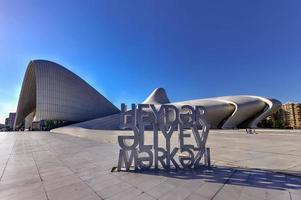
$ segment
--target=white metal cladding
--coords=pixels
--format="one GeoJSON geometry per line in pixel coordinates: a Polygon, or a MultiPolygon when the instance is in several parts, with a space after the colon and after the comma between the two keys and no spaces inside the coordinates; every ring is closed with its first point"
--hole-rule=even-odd
{"type": "MultiPolygon", "coordinates": [[[[206,108],[206,119],[212,128],[232,129],[237,128],[256,128],[258,123],[263,119],[267,117],[275,112],[280,108],[281,104],[278,100],[272,99],[268,99],[263,97],[242,95],[238,96],[230,96],[201,99],[186,101],[171,103],[170,104],[165,91],[162,87],[158,89],[154,90],[151,94],[143,103],[150,104],[161,104],[158,102],[168,102],[164,104],[169,104],[174,105],[178,108],[184,105],[198,106],[202,106],[206,108]]],[[[119,125],[119,114],[114,115],[96,119],[93,120],[72,125],[74,127],[78,127],[92,129],[118,129],[119,125]]]]}
{"type": "Polygon", "coordinates": [[[249,123],[249,127],[253,128],[257,128],[257,124],[262,120],[274,113],[278,111],[282,104],[281,103],[281,102],[275,99],[271,99],[260,97],[256,97],[265,102],[267,105],[265,109],[259,116],[249,123]]]}
{"type": "Polygon", "coordinates": [[[281,102],[277,100],[273,99],[272,101],[268,99],[263,97],[243,95],[237,96],[228,96],[194,100],[175,103],[170,103],[177,106],[182,105],[201,106],[205,107],[207,111],[206,118],[212,129],[213,128],[231,129],[238,128],[257,128],[257,124],[262,120],[272,114],[276,112],[281,106],[281,102]]]}
{"type": "Polygon", "coordinates": [[[47,120],[81,121],[84,121],[119,113],[119,109],[78,76],[60,65],[53,62],[42,60],[35,60],[30,62],[26,71],[19,99],[15,124],[16,127],[20,126],[29,113],[35,112],[34,121],[47,120]]]}

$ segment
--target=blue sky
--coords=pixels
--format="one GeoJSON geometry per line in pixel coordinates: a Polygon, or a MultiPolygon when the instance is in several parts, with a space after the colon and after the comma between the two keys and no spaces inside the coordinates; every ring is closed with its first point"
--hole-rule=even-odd
{"type": "Polygon", "coordinates": [[[28,62],[33,59],[47,59],[60,63],[84,79],[118,106],[122,102],[141,102],[155,87],[165,87],[171,100],[176,101],[217,96],[247,94],[273,97],[283,101],[301,101],[300,85],[301,63],[301,0],[197,0],[193,1],[173,0],[168,1],[150,0],[121,1],[111,0],[80,1],[72,0],[67,1],[57,0],[46,1],[34,0],[0,0],[0,122],[3,122],[9,111],[15,111],[24,74],[28,62]]]}

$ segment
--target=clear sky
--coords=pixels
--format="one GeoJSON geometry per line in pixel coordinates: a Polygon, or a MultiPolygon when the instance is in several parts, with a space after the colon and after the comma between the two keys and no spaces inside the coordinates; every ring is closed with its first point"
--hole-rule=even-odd
{"type": "Polygon", "coordinates": [[[130,103],[141,102],[155,87],[165,87],[171,100],[176,101],[216,96],[248,94],[277,98],[282,101],[301,101],[300,85],[301,73],[301,0],[169,0],[109,0],[81,1],[71,0],[67,1],[57,0],[42,1],[38,0],[0,0],[0,123],[4,121],[10,111],[15,111],[23,78],[28,62],[33,59],[47,59],[60,63],[83,78],[117,106],[122,102],[130,103]]]}

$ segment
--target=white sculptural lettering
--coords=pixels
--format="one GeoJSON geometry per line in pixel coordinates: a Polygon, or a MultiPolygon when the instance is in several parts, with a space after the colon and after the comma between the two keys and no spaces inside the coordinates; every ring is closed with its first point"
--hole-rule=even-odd
{"type": "Polygon", "coordinates": [[[154,165],[155,170],[159,168],[159,162],[164,169],[170,169],[172,165],[175,168],[195,168],[201,165],[205,165],[210,166],[210,153],[209,149],[205,147],[209,131],[209,126],[204,118],[206,111],[202,106],[197,106],[193,107],[188,105],[181,106],[180,109],[173,105],[138,104],[138,106],[132,104],[131,110],[127,110],[126,104],[121,104],[121,129],[129,129],[133,131],[133,135],[118,136],[118,143],[121,148],[119,155],[118,166],[119,171],[122,169],[129,170],[132,166],[136,169],[149,169],[154,165]],[[151,129],[153,132],[153,144],[145,144],[145,129],[151,129]],[[171,139],[175,131],[179,132],[178,136],[179,148],[177,147],[171,149],[171,139]],[[163,135],[165,139],[165,148],[159,146],[159,134],[163,135]],[[195,145],[191,144],[185,144],[185,139],[190,137],[193,135],[195,141],[195,145]],[[175,158],[178,153],[178,163],[175,158]]]}

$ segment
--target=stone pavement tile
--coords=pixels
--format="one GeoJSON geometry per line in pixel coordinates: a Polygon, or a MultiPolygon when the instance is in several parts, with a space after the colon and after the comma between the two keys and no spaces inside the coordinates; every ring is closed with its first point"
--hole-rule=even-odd
{"type": "Polygon", "coordinates": [[[34,152],[33,155],[34,158],[36,163],[42,164],[43,163],[62,163],[49,151],[44,151],[42,152],[34,152]]]}
{"type": "Polygon", "coordinates": [[[62,187],[58,189],[49,191],[47,193],[50,200],[84,200],[93,198],[97,199],[101,199],[96,195],[96,193],[89,188],[86,184],[82,183],[78,183],[74,184],[62,187]]]}
{"type": "Polygon", "coordinates": [[[36,171],[37,171],[36,166],[34,162],[30,163],[24,164],[26,163],[21,164],[17,163],[15,164],[9,163],[6,165],[5,172],[7,175],[11,175],[19,173],[26,172],[23,174],[30,173],[36,171]]]}
{"type": "Polygon", "coordinates": [[[39,193],[33,194],[29,193],[23,194],[25,193],[20,193],[15,195],[7,197],[6,197],[0,200],[28,200],[26,199],[31,200],[48,200],[46,194],[44,193],[39,193]]]}
{"type": "MultiPolygon", "coordinates": [[[[112,168],[117,166],[117,162],[118,164],[117,160],[116,162],[111,160],[113,158],[108,158],[108,160],[102,160],[101,163],[99,161],[95,162],[92,163],[97,167],[95,168],[98,168],[100,170],[107,171],[111,171],[112,168]]],[[[117,157],[118,157],[118,155],[114,156],[117,157]]]]}
{"type": "Polygon", "coordinates": [[[33,179],[40,179],[40,177],[38,173],[39,172],[37,172],[33,174],[25,174],[20,172],[20,174],[18,171],[17,175],[7,176],[5,175],[5,171],[4,174],[1,180],[3,182],[15,182],[19,181],[21,182],[33,179]]]}
{"type": "Polygon", "coordinates": [[[235,172],[234,173],[231,177],[230,177],[228,182],[227,183],[227,184],[244,185],[248,184],[249,179],[250,181],[251,176],[250,172],[246,170],[239,170],[235,172]]]}
{"type": "Polygon", "coordinates": [[[10,157],[10,162],[20,162],[33,161],[32,153],[31,152],[29,153],[24,153],[16,154],[12,154],[10,157]]]}
{"type": "MultiPolygon", "coordinates": [[[[297,146],[296,143],[293,143],[289,141],[279,141],[282,143],[278,143],[280,142],[276,140],[282,138],[278,138],[274,136],[273,137],[274,141],[275,139],[275,144],[271,143],[270,144],[266,143],[265,145],[259,145],[258,148],[255,149],[256,152],[264,152],[273,153],[280,154],[278,153],[285,154],[293,154],[290,152],[293,152],[297,150],[301,146],[297,146]],[[279,151],[280,150],[282,151],[279,151]]],[[[251,149],[253,148],[248,148],[251,149]]]]}
{"type": "Polygon", "coordinates": [[[50,169],[46,171],[42,171],[42,172],[40,171],[41,178],[46,181],[49,180],[57,179],[57,178],[66,176],[75,174],[72,171],[66,167],[58,167],[56,168],[50,169]]]}
{"type": "Polygon", "coordinates": [[[47,180],[43,181],[44,186],[47,192],[48,191],[54,190],[65,186],[71,185],[73,184],[82,182],[82,180],[76,176],[74,175],[66,175],[68,176],[58,177],[55,179],[47,180]]]}
{"type": "Polygon", "coordinates": [[[214,199],[217,200],[224,200],[228,199],[235,200],[239,200],[241,195],[244,188],[244,186],[238,185],[227,185],[229,184],[225,185],[224,186],[216,195],[214,199]]]}
{"type": "Polygon", "coordinates": [[[184,200],[209,200],[207,199],[202,198],[199,194],[198,194],[194,192],[193,192],[184,200]]]}
{"type": "Polygon", "coordinates": [[[274,173],[260,170],[255,170],[257,171],[250,171],[250,176],[246,185],[254,187],[261,188],[271,189],[280,190],[288,188],[286,184],[287,180],[285,175],[281,174],[274,173]]]}
{"type": "Polygon", "coordinates": [[[127,189],[122,192],[112,196],[113,197],[108,198],[108,200],[131,200],[137,198],[140,194],[144,193],[136,188],[132,187],[131,187],[127,189]]]}
{"type": "Polygon", "coordinates": [[[183,179],[179,179],[171,177],[167,177],[165,182],[172,185],[177,187],[180,186],[184,185],[186,182],[187,181],[183,179]]]}
{"type": "Polygon", "coordinates": [[[10,167],[18,167],[18,168],[22,167],[26,168],[27,167],[35,166],[35,162],[32,160],[27,159],[29,160],[16,160],[19,158],[17,158],[14,160],[13,161],[10,157],[8,164],[6,164],[10,167]]]}
{"type": "Polygon", "coordinates": [[[18,182],[8,183],[0,182],[0,199],[6,196],[12,195],[17,193],[29,191],[33,190],[37,190],[41,188],[42,188],[42,184],[39,180],[39,182],[34,181],[36,182],[24,182],[21,184],[18,182]]]}
{"type": "Polygon", "coordinates": [[[160,184],[162,182],[164,182],[164,179],[157,177],[153,178],[154,179],[150,179],[146,177],[144,178],[146,179],[142,179],[138,184],[135,184],[136,187],[142,191],[144,191],[144,192],[149,190],[160,184]]]}
{"type": "Polygon", "coordinates": [[[46,195],[44,190],[42,184],[36,184],[34,185],[28,185],[20,187],[15,187],[10,190],[7,190],[0,193],[0,199],[3,200],[24,200],[31,199],[29,200],[36,199],[46,199],[46,195]]]}
{"type": "Polygon", "coordinates": [[[138,182],[136,180],[136,179],[141,176],[143,175],[139,173],[125,172],[119,172],[114,174],[119,174],[119,173],[122,175],[118,176],[121,180],[122,180],[127,182],[131,184],[134,183],[138,182]]]}
{"type": "Polygon", "coordinates": [[[183,179],[172,178],[168,178],[163,184],[161,184],[149,191],[147,193],[157,198],[162,199],[171,199],[175,198],[176,199],[184,199],[186,198],[190,195],[196,190],[200,188],[205,182],[201,179],[195,177],[195,175],[190,175],[191,178],[183,179]],[[163,185],[163,188],[158,188],[163,185]]]}
{"type": "Polygon", "coordinates": [[[296,166],[297,162],[301,164],[301,162],[300,157],[293,156],[289,155],[271,154],[270,155],[262,157],[261,156],[253,158],[253,159],[235,162],[235,165],[243,167],[254,168],[266,169],[271,170],[288,169],[293,167],[296,166]]]}
{"type": "Polygon", "coordinates": [[[100,190],[96,190],[97,194],[103,198],[106,199],[113,196],[114,195],[119,194],[117,193],[122,193],[128,189],[132,187],[130,184],[123,182],[110,186],[108,186],[100,190]]]}
{"type": "Polygon", "coordinates": [[[102,198],[100,198],[100,197],[96,195],[97,196],[92,195],[94,196],[88,196],[82,199],[87,200],[102,200],[102,198]]]}
{"type": "Polygon", "coordinates": [[[25,185],[30,184],[28,185],[38,183],[42,182],[41,181],[41,180],[39,176],[36,176],[32,177],[27,177],[24,179],[17,179],[5,180],[1,180],[0,185],[0,191],[3,190],[4,190],[11,187],[16,187],[25,185]]]}
{"type": "Polygon", "coordinates": [[[288,152],[285,152],[291,155],[295,155],[300,157],[301,155],[301,148],[299,147],[295,148],[295,149],[288,152]]]}
{"type": "Polygon", "coordinates": [[[198,189],[202,186],[207,183],[207,182],[201,179],[189,179],[185,181],[187,182],[183,185],[181,186],[187,188],[193,191],[198,189]]]}
{"type": "MultiPolygon", "coordinates": [[[[232,190],[237,193],[240,199],[248,199],[256,191],[255,198],[284,199],[287,197],[288,191],[278,189],[289,189],[292,199],[300,199],[299,189],[300,179],[264,171],[238,170],[227,183],[223,189],[221,189],[224,183],[234,170],[230,168],[213,168],[213,170],[205,170],[189,172],[165,173],[150,174],[146,172],[144,173],[110,173],[111,166],[116,166],[117,161],[111,158],[116,154],[116,159],[118,154],[114,145],[91,142],[81,138],[77,138],[56,134],[46,134],[32,133],[12,138],[9,142],[8,148],[12,148],[13,140],[17,140],[16,144],[21,146],[14,148],[17,154],[13,154],[7,166],[6,179],[0,182],[0,191],[7,191],[11,188],[22,188],[22,184],[17,185],[18,181],[26,182],[33,184],[40,182],[39,177],[30,178],[18,172],[23,170],[29,173],[34,173],[36,168],[32,155],[36,163],[41,174],[48,175],[49,178],[45,180],[44,185],[47,191],[55,198],[53,191],[61,191],[61,194],[67,191],[68,195],[72,189],[65,189],[78,184],[84,184],[83,189],[79,186],[76,187],[88,194],[79,198],[90,200],[99,199],[99,196],[107,198],[124,199],[123,196],[130,199],[144,199],[165,197],[166,198],[174,198],[173,193],[178,196],[187,196],[187,199],[210,199],[219,191],[217,198],[226,197],[231,197],[227,193],[223,196],[219,193],[225,193],[232,190]],[[71,174],[65,173],[63,167],[73,172],[71,174]],[[19,179],[14,177],[14,173],[21,177],[27,177],[24,179],[19,179]],[[89,186],[81,182],[81,179],[86,181],[89,186]],[[47,151],[41,149],[41,145],[44,146],[47,151]],[[233,189],[233,187],[243,187],[239,189],[233,189]],[[185,190],[178,194],[180,189],[185,190]],[[137,195],[132,193],[137,190],[137,195]],[[95,193],[97,188],[98,197],[95,193]],[[40,151],[30,153],[35,150],[40,151]],[[50,161],[46,158],[50,156],[50,161]],[[14,178],[9,181],[9,177],[14,178]],[[88,192],[84,191],[91,191],[92,195],[88,192]],[[189,193],[188,196],[184,193],[189,193]]],[[[258,145],[258,136],[245,138],[245,135],[230,135],[214,135],[217,144],[215,148],[220,148],[219,152],[224,150],[220,146],[230,146],[237,150],[228,161],[244,155],[251,159],[254,154],[254,159],[259,159],[253,151],[254,145],[258,145]],[[239,152],[241,147],[253,153],[239,152]]],[[[0,152],[0,160],[4,166],[10,152],[4,148],[5,153],[0,152]]],[[[260,150],[267,151],[272,150],[277,152],[277,147],[282,146],[278,144],[262,148],[260,150]]],[[[34,199],[34,197],[26,196],[28,189],[20,189],[20,193],[24,193],[24,200],[29,199],[34,199]]],[[[44,198],[43,193],[39,194],[38,192],[33,196],[44,198]]],[[[6,196],[13,197],[9,194],[14,194],[18,189],[11,193],[8,192],[6,196]]],[[[73,197],[77,199],[80,194],[73,197]]],[[[276,163],[268,161],[274,165],[276,163]]],[[[3,147],[1,143],[0,150],[3,147]]],[[[219,160],[218,154],[216,159],[219,160]]],[[[266,141],[270,141],[269,137],[266,141]]],[[[279,159],[276,155],[276,160],[279,159]]]]}
{"type": "Polygon", "coordinates": [[[85,170],[89,170],[94,168],[97,166],[92,163],[87,163],[87,160],[86,163],[82,164],[68,165],[71,170],[75,172],[80,172],[85,170]]]}
{"type": "Polygon", "coordinates": [[[42,169],[40,169],[38,165],[39,171],[40,173],[46,176],[49,175],[53,174],[54,173],[63,172],[61,173],[68,171],[68,172],[72,172],[69,168],[63,165],[62,166],[60,165],[54,165],[56,166],[50,165],[52,166],[42,169]]]}
{"type": "MultiPolygon", "coordinates": [[[[223,183],[215,182],[205,182],[201,187],[193,191],[194,196],[197,195],[201,198],[199,199],[210,199],[222,188],[224,184],[223,183]]],[[[192,198],[191,196],[190,198],[192,198]]]]}
{"type": "Polygon", "coordinates": [[[37,174],[38,174],[38,173],[37,169],[35,165],[31,166],[23,167],[18,167],[9,165],[9,166],[6,167],[3,177],[4,175],[4,178],[10,178],[10,177],[12,178],[22,176],[25,174],[28,175],[33,175],[33,176],[37,174]]]}
{"type": "Polygon", "coordinates": [[[33,152],[32,151],[28,149],[23,149],[19,148],[17,149],[13,149],[12,152],[13,156],[14,155],[29,154],[33,152]]]}
{"type": "Polygon", "coordinates": [[[191,189],[183,187],[177,187],[168,192],[166,194],[159,198],[161,200],[182,200],[186,198],[190,195],[191,195],[193,191],[191,189]]]}
{"type": "Polygon", "coordinates": [[[236,162],[246,160],[248,160],[260,157],[264,157],[270,155],[270,153],[266,153],[262,152],[263,153],[258,154],[258,152],[249,151],[249,150],[236,149],[227,147],[228,148],[213,148],[210,153],[212,154],[212,158],[218,158],[218,161],[231,162],[236,162]]]}
{"type": "Polygon", "coordinates": [[[290,196],[288,191],[284,190],[266,189],[254,187],[245,187],[244,186],[243,191],[239,199],[242,200],[255,200],[253,199],[260,200],[290,200],[290,196]]]}
{"type": "Polygon", "coordinates": [[[289,192],[286,190],[267,190],[266,194],[266,198],[264,199],[271,200],[291,200],[291,198],[289,192]]]}
{"type": "Polygon", "coordinates": [[[76,157],[77,153],[74,153],[71,158],[70,155],[66,154],[64,154],[69,156],[67,157],[62,158],[59,160],[63,161],[64,164],[70,166],[78,165],[79,166],[83,166],[87,164],[89,162],[83,158],[85,157],[80,158],[82,157],[76,157]]]}
{"type": "Polygon", "coordinates": [[[291,196],[291,200],[300,200],[301,198],[301,190],[289,190],[290,196],[291,196]]]}
{"type": "MultiPolygon", "coordinates": [[[[288,170],[299,173],[300,175],[301,169],[301,164],[296,164],[296,165],[288,169],[288,170]]],[[[298,159],[301,160],[301,158],[298,159]]]]}
{"type": "Polygon", "coordinates": [[[241,195],[239,199],[242,200],[252,200],[256,199],[257,200],[265,200],[267,196],[267,190],[265,189],[254,187],[245,187],[243,190],[241,195]]]}
{"type": "Polygon", "coordinates": [[[116,179],[118,177],[116,176],[112,173],[95,173],[95,175],[90,178],[85,180],[85,182],[93,184],[94,183],[96,183],[100,181],[104,181],[112,179],[116,179]]]}
{"type": "Polygon", "coordinates": [[[152,196],[156,198],[159,198],[167,193],[176,187],[176,186],[171,184],[167,182],[163,182],[159,184],[146,192],[146,193],[151,195],[152,196]]]}
{"type": "Polygon", "coordinates": [[[167,178],[165,177],[153,175],[145,174],[140,174],[137,177],[129,180],[124,180],[140,190],[145,192],[156,186],[162,182],[164,182],[167,178]]]}
{"type": "Polygon", "coordinates": [[[40,172],[40,173],[44,173],[44,172],[46,173],[47,171],[51,171],[56,168],[65,167],[65,165],[64,164],[60,162],[51,161],[48,161],[44,162],[36,162],[37,165],[40,172]]]}
{"type": "Polygon", "coordinates": [[[155,200],[155,198],[154,198],[149,195],[145,193],[144,193],[140,195],[133,199],[136,200],[155,200]]]}
{"type": "Polygon", "coordinates": [[[248,180],[250,176],[250,173],[247,171],[241,170],[237,170],[239,171],[235,171],[229,179],[221,189],[216,195],[214,199],[225,199],[238,200],[240,197],[244,188],[244,185],[247,185],[248,180]]]}
{"type": "Polygon", "coordinates": [[[95,177],[101,176],[109,174],[110,174],[112,173],[108,170],[104,171],[97,168],[90,168],[92,169],[85,170],[74,172],[74,174],[75,174],[83,180],[86,180],[91,179],[95,177]]]}
{"type": "Polygon", "coordinates": [[[111,177],[109,178],[104,178],[100,176],[92,179],[86,180],[85,183],[86,183],[95,191],[99,191],[106,187],[113,186],[117,184],[122,182],[122,180],[117,177],[111,175],[111,177]]]}

